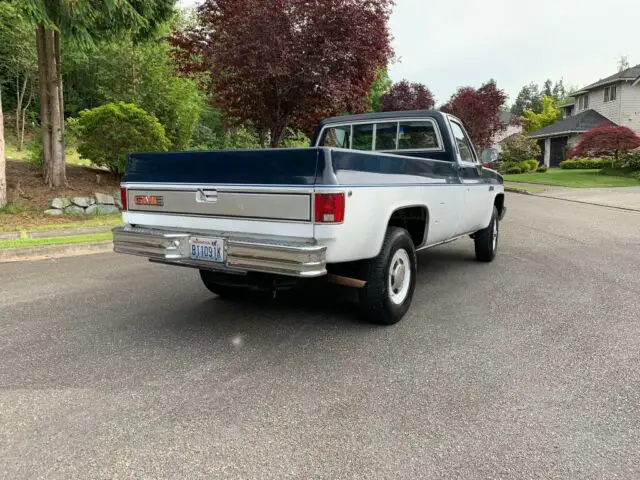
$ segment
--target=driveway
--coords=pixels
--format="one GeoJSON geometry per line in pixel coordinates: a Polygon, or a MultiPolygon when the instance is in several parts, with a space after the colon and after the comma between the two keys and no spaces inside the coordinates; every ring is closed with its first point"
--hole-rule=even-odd
{"type": "Polygon", "coordinates": [[[544,479],[640,478],[640,236],[640,214],[636,213],[510,193],[498,260],[488,265],[475,263],[469,239],[430,251],[421,256],[419,282],[413,308],[402,323],[387,329],[354,321],[349,293],[330,289],[273,302],[226,303],[205,291],[194,271],[148,264],[142,260],[110,254],[0,265],[0,471],[2,478],[225,478],[385,478],[544,479]]]}

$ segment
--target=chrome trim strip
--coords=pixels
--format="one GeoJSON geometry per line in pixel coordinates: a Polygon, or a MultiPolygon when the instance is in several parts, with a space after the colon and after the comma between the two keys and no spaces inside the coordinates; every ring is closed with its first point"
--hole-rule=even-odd
{"type": "Polygon", "coordinates": [[[219,236],[225,240],[225,262],[220,264],[206,262],[190,259],[188,245],[191,234],[152,229],[125,226],[113,228],[114,252],[146,257],[153,261],[191,267],[240,273],[251,271],[305,278],[322,276],[326,274],[326,247],[314,244],[237,238],[222,235],[208,234],[212,236],[219,236]]]}

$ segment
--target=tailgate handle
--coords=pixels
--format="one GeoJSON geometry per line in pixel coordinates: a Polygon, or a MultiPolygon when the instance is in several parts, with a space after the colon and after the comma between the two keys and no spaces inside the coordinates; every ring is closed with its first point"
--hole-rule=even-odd
{"type": "Polygon", "coordinates": [[[199,203],[213,203],[217,202],[218,198],[218,194],[217,190],[208,190],[198,189],[196,193],[196,201],[199,203]]]}

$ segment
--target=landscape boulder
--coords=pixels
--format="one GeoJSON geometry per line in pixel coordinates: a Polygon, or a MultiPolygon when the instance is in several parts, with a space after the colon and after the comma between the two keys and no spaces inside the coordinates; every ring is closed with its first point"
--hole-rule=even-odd
{"type": "Polygon", "coordinates": [[[61,210],[71,205],[71,201],[69,199],[65,198],[54,198],[51,203],[51,205],[52,209],[56,209],[61,210]]]}

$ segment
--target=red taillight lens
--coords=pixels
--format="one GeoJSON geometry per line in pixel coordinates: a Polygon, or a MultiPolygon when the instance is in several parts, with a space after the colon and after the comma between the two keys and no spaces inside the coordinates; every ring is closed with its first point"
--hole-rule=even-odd
{"type": "Polygon", "coordinates": [[[341,223],[344,221],[345,203],[345,197],[344,193],[315,193],[315,223],[341,223]]]}
{"type": "Polygon", "coordinates": [[[120,197],[122,205],[122,210],[124,211],[128,210],[127,197],[127,190],[125,187],[121,187],[120,190],[120,197]]]}

